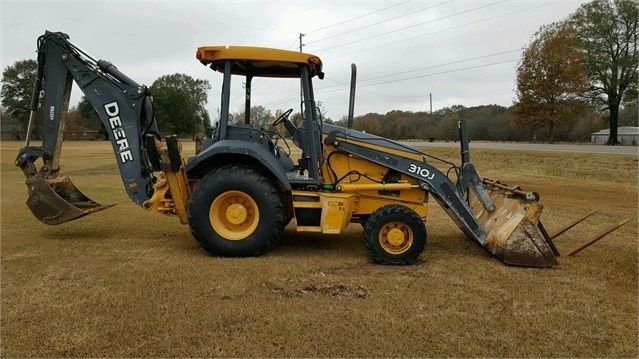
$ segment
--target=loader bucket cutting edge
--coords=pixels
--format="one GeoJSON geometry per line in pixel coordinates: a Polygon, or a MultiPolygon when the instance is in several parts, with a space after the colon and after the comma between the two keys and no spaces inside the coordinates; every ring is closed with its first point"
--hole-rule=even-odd
{"type": "Polygon", "coordinates": [[[42,222],[49,225],[55,225],[65,223],[73,220],[114,206],[115,205],[102,205],[90,199],[76,188],[69,178],[65,176],[61,176],[51,179],[46,179],[36,176],[26,181],[29,188],[29,196],[26,203],[29,208],[36,218],[42,222]]]}
{"type": "Polygon", "coordinates": [[[471,196],[471,208],[486,234],[486,238],[482,245],[497,258],[507,264],[513,265],[535,267],[555,267],[559,265],[551,245],[539,230],[538,224],[543,205],[535,199],[523,199],[506,190],[493,188],[488,190],[489,195],[494,204],[496,209],[490,212],[485,209],[476,197],[471,196]]]}

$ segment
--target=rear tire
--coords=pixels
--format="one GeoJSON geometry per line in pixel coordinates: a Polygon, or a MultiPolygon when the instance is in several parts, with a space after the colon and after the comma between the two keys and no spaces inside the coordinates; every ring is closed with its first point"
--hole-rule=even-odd
{"type": "Polygon", "coordinates": [[[285,218],[284,210],[280,195],[274,183],[253,168],[241,165],[229,165],[221,167],[206,175],[197,186],[190,197],[188,211],[189,226],[193,236],[207,252],[217,255],[235,257],[259,256],[275,247],[283,231],[285,218]]]}
{"type": "Polygon", "coordinates": [[[423,251],[426,243],[426,230],[424,222],[414,211],[407,207],[400,205],[388,205],[378,209],[369,216],[364,225],[364,239],[366,247],[373,260],[379,263],[397,265],[409,264],[417,260],[423,251]]]}

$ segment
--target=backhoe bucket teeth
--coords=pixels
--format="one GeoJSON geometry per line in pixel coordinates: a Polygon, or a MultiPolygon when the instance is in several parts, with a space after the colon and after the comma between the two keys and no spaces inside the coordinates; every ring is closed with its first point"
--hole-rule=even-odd
{"type": "Polygon", "coordinates": [[[42,222],[49,225],[55,225],[65,223],[90,214],[99,211],[112,207],[114,205],[102,205],[90,199],[77,189],[68,177],[64,176],[59,176],[52,179],[45,179],[40,176],[34,176],[27,181],[27,185],[29,189],[29,196],[27,200],[27,204],[34,216],[42,222]]]}
{"type": "Polygon", "coordinates": [[[496,257],[505,263],[512,265],[536,267],[554,267],[559,265],[553,243],[542,234],[538,225],[543,206],[536,198],[525,198],[511,190],[506,190],[497,187],[487,188],[489,195],[495,206],[495,210],[491,212],[485,209],[478,199],[472,195],[470,203],[472,210],[486,234],[486,238],[482,245],[496,257]]]}

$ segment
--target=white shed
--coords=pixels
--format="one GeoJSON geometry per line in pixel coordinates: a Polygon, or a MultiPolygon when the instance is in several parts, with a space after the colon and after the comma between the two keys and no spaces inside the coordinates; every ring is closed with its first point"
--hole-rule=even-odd
{"type": "MultiPolygon", "coordinates": [[[[623,145],[637,145],[639,142],[639,127],[624,126],[618,127],[617,140],[623,145]]],[[[591,142],[597,144],[605,144],[608,140],[610,133],[610,129],[604,129],[591,134],[591,142]]]]}

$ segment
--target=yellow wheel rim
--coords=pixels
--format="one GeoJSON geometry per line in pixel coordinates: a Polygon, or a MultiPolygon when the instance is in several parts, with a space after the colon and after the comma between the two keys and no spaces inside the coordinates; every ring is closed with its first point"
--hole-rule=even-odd
{"type": "Polygon", "coordinates": [[[243,240],[252,234],[255,230],[259,222],[259,211],[256,202],[246,193],[239,191],[227,191],[218,196],[211,205],[209,213],[210,222],[217,233],[224,238],[230,240],[243,240]]]}
{"type": "Polygon", "coordinates": [[[400,254],[405,252],[412,246],[414,239],[413,233],[409,226],[401,222],[389,222],[383,226],[379,234],[379,243],[386,252],[393,254],[400,254]]]}

